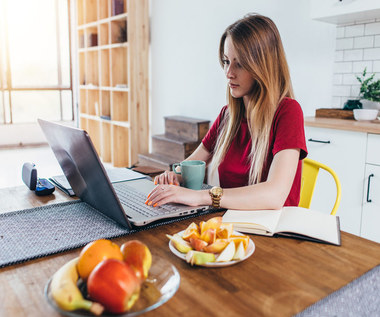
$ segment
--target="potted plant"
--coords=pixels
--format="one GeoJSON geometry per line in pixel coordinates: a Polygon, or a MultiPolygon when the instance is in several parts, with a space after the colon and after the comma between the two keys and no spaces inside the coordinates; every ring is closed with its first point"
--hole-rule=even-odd
{"type": "Polygon", "coordinates": [[[380,109],[380,79],[378,80],[374,80],[375,73],[374,75],[373,73],[370,77],[366,78],[367,74],[367,69],[365,68],[361,77],[357,76],[356,75],[357,80],[361,83],[360,92],[360,96],[362,100],[362,102],[363,108],[378,109],[380,109]]]}

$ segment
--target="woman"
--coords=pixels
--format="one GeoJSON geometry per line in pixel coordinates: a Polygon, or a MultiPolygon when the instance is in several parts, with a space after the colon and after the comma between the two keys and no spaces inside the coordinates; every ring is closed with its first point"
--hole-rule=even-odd
{"type": "Polygon", "coordinates": [[[299,204],[302,163],[307,154],[302,110],[299,104],[294,100],[290,76],[279,32],[271,19],[257,14],[251,14],[229,26],[221,37],[219,49],[219,58],[228,82],[228,106],[223,107],[218,117],[198,148],[187,160],[201,160],[211,163],[212,171],[218,170],[221,188],[214,188],[212,194],[207,190],[196,191],[178,186],[180,180],[174,172],[166,172],[156,177],[154,182],[159,185],[149,194],[146,204],[156,206],[171,202],[194,206],[203,205],[233,209],[279,209],[285,206],[295,206],[299,204]]]}

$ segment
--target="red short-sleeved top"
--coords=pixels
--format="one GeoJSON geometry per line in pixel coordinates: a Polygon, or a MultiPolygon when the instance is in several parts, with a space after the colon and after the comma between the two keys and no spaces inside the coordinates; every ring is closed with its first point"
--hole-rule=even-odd
{"type": "MultiPolygon", "coordinates": [[[[269,146],[267,157],[264,166],[262,180],[266,181],[274,155],[280,151],[285,149],[300,148],[300,159],[293,184],[290,192],[285,202],[284,206],[297,206],[299,202],[300,196],[301,177],[302,169],[302,159],[307,156],[307,150],[304,129],[304,121],[302,109],[297,101],[290,98],[284,98],[279,105],[275,113],[270,133],[269,146]]],[[[242,118],[239,129],[224,159],[218,167],[220,186],[223,188],[230,188],[248,186],[250,164],[249,157],[252,142],[246,118],[242,118]]],[[[202,141],[203,144],[210,153],[213,153],[219,130],[220,125],[225,115],[228,110],[228,106],[224,106],[219,115],[202,141]]]]}

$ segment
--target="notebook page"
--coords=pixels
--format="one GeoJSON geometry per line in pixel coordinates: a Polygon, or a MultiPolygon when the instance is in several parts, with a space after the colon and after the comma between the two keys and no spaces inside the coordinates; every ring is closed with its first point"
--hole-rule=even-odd
{"type": "Polygon", "coordinates": [[[236,230],[246,228],[250,228],[259,229],[273,233],[276,227],[279,220],[281,214],[281,210],[227,210],[223,217],[223,222],[228,223],[233,223],[236,230]]]}
{"type": "Polygon", "coordinates": [[[339,228],[337,224],[337,217],[317,211],[314,211],[299,207],[284,207],[282,216],[276,229],[276,233],[285,232],[289,232],[304,235],[324,241],[327,241],[335,243],[339,243],[339,228]]]}

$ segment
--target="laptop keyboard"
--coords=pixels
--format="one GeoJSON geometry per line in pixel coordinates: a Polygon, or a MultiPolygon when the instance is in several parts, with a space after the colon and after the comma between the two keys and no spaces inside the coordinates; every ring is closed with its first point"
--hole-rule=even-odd
{"type": "Polygon", "coordinates": [[[152,217],[161,215],[166,214],[170,214],[179,210],[183,206],[179,206],[170,204],[162,205],[164,206],[155,207],[144,205],[147,198],[146,195],[136,190],[132,187],[126,184],[126,182],[122,182],[120,183],[114,183],[113,186],[118,197],[121,203],[127,206],[137,212],[143,216],[148,217],[152,217]]]}

